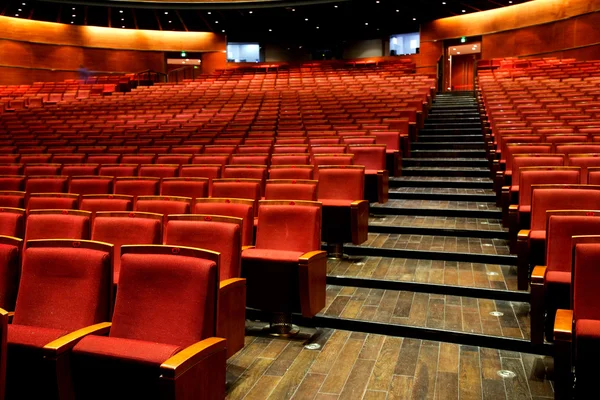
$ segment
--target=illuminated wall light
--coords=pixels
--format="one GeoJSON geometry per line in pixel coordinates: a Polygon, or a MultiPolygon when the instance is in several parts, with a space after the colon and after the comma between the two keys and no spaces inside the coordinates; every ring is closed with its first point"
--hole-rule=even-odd
{"type": "Polygon", "coordinates": [[[461,54],[458,50],[457,54],[461,54]]]}

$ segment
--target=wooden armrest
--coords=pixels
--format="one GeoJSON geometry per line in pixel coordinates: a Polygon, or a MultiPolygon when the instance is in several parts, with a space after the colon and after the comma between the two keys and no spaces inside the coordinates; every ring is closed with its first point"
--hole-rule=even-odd
{"type": "Polygon", "coordinates": [[[230,290],[238,286],[245,286],[246,284],[246,279],[244,278],[232,278],[220,282],[220,289],[221,291],[226,290],[230,290]]]}
{"type": "Polygon", "coordinates": [[[255,248],[255,246],[249,245],[247,246],[242,246],[242,253],[244,250],[253,249],[255,248]]]}
{"type": "Polygon", "coordinates": [[[312,262],[321,258],[326,258],[327,256],[327,252],[319,250],[317,251],[313,251],[305,253],[299,257],[299,261],[302,263],[308,263],[312,262]]]}
{"type": "Polygon", "coordinates": [[[548,268],[545,266],[535,266],[532,272],[531,277],[531,284],[538,284],[542,285],[544,284],[546,269],[548,268]]]}
{"type": "Polygon", "coordinates": [[[88,326],[72,332],[57,339],[45,345],[43,349],[45,356],[57,356],[66,351],[72,349],[81,339],[90,334],[101,335],[107,334],[110,330],[112,324],[109,322],[103,322],[89,326],[88,326]]]}
{"type": "Polygon", "coordinates": [[[510,192],[510,186],[502,186],[501,189],[502,192],[506,192],[506,193],[510,192]]]}
{"type": "Polygon", "coordinates": [[[528,240],[530,235],[530,233],[531,231],[527,229],[524,229],[519,231],[517,236],[517,240],[528,240]]]}
{"type": "Polygon", "coordinates": [[[518,205],[516,204],[512,204],[514,205],[509,205],[509,212],[518,212],[518,205]]]}
{"type": "Polygon", "coordinates": [[[311,318],[319,312],[325,307],[326,299],[327,252],[323,251],[312,251],[304,254],[299,258],[298,273],[299,281],[301,313],[304,317],[311,318]]]}
{"type": "MultiPolygon", "coordinates": [[[[506,171],[499,170],[497,171],[496,172],[496,177],[499,178],[504,178],[505,172],[506,171]]],[[[496,161],[498,160],[494,160],[494,162],[496,161]]]]}
{"type": "Polygon", "coordinates": [[[180,376],[199,362],[209,357],[218,352],[226,350],[226,340],[222,338],[211,337],[189,346],[165,361],[160,365],[161,374],[167,378],[175,379],[180,376]]]}
{"type": "Polygon", "coordinates": [[[558,309],[556,313],[554,328],[554,339],[566,342],[572,341],[573,329],[573,311],[571,310],[558,309]]]}
{"type": "Polygon", "coordinates": [[[368,201],[366,200],[356,200],[351,203],[351,207],[357,207],[364,203],[366,203],[368,206],[368,201]]]}

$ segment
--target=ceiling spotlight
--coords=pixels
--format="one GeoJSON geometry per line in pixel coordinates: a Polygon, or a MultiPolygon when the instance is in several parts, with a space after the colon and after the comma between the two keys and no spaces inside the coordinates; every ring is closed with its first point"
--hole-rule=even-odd
{"type": "Polygon", "coordinates": [[[334,5],[334,8],[338,8],[338,6],[336,5],[334,5]]]}
{"type": "Polygon", "coordinates": [[[445,0],[443,3],[442,1],[442,5],[446,5],[446,4],[445,0]]]}
{"type": "Polygon", "coordinates": [[[171,19],[170,21],[169,19],[168,23],[172,23],[171,19]]]}
{"type": "Polygon", "coordinates": [[[121,18],[121,21],[124,21],[124,18],[121,18]]]}
{"type": "Polygon", "coordinates": [[[461,54],[458,50],[457,54],[461,54]]]}
{"type": "Polygon", "coordinates": [[[215,21],[216,24],[220,23],[218,22],[220,21],[215,21]]]}
{"type": "Polygon", "coordinates": [[[367,22],[364,24],[367,26],[370,24],[367,22]]]}
{"type": "Polygon", "coordinates": [[[475,44],[472,46],[476,48],[478,46],[475,44]]]}
{"type": "Polygon", "coordinates": [[[416,21],[416,18],[412,17],[414,18],[411,20],[416,21]]]}
{"type": "Polygon", "coordinates": [[[69,23],[73,24],[75,22],[72,21],[69,23]]]}
{"type": "Polygon", "coordinates": [[[295,11],[294,7],[291,11],[295,12],[295,11]]]}
{"type": "Polygon", "coordinates": [[[305,21],[308,21],[308,18],[305,18],[305,21]]]}
{"type": "Polygon", "coordinates": [[[20,15],[18,13],[14,15],[17,17],[20,15]]]}
{"type": "Polygon", "coordinates": [[[225,33],[225,29],[223,29],[222,32],[225,33]]]}
{"type": "Polygon", "coordinates": [[[23,2],[22,5],[25,6],[27,4],[23,2]]]}
{"type": "Polygon", "coordinates": [[[269,32],[272,32],[272,29],[269,29],[269,32]]]}
{"type": "Polygon", "coordinates": [[[73,7],[72,10],[75,10],[75,7],[73,7]]]}
{"type": "Polygon", "coordinates": [[[74,14],[71,16],[74,18],[77,16],[74,14]]]}
{"type": "Polygon", "coordinates": [[[317,26],[316,29],[319,29],[319,26],[317,26]]]}
{"type": "Polygon", "coordinates": [[[249,11],[249,14],[252,14],[253,12],[254,11],[249,11]]]}
{"type": "Polygon", "coordinates": [[[512,4],[514,2],[510,1],[509,0],[509,4],[512,4]]]}
{"type": "Polygon", "coordinates": [[[165,11],[164,14],[167,15],[168,15],[168,11],[165,11]]]}
{"type": "Polygon", "coordinates": [[[122,28],[125,28],[125,26],[122,26],[122,28]]]}
{"type": "Polygon", "coordinates": [[[378,0],[376,0],[376,3],[379,4],[381,2],[378,0]]]}
{"type": "Polygon", "coordinates": [[[23,9],[18,9],[19,12],[23,11],[21,10],[23,9]]]}
{"type": "Polygon", "coordinates": [[[463,9],[462,12],[465,13],[467,11],[463,9]]]}
{"type": "Polygon", "coordinates": [[[401,10],[397,9],[396,12],[399,12],[401,10]]]}
{"type": "Polygon", "coordinates": [[[207,14],[210,15],[212,14],[211,11],[208,11],[207,14]]]}
{"type": "Polygon", "coordinates": [[[119,13],[123,13],[123,10],[119,10],[119,13]]]}

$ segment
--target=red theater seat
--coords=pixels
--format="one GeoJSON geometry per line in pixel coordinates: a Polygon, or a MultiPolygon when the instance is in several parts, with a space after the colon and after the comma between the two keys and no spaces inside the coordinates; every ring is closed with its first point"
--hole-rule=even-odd
{"type": "Polygon", "coordinates": [[[181,177],[179,178],[163,178],[161,184],[161,196],[169,196],[190,197],[193,201],[197,198],[204,198],[208,197],[209,185],[209,178],[185,177],[181,177]]]}
{"type": "Polygon", "coordinates": [[[285,317],[275,317],[271,323],[271,328],[279,333],[288,333],[292,328],[289,314],[300,311],[304,317],[313,317],[325,307],[326,272],[326,252],[320,251],[321,243],[321,204],[316,202],[294,201],[261,201],[259,212],[259,223],[257,228],[256,247],[242,251],[242,276],[247,279],[247,305],[254,308],[285,317]]]}
{"type": "Polygon", "coordinates": [[[530,267],[532,265],[543,265],[546,234],[546,211],[551,210],[596,210],[600,201],[600,187],[589,185],[534,185],[531,204],[531,218],[530,229],[524,229],[518,232],[516,249],[517,257],[518,287],[521,291],[527,289],[530,267]]]}
{"type": "Polygon", "coordinates": [[[160,178],[173,177],[177,177],[179,170],[179,165],[175,164],[144,164],[140,165],[139,174],[140,177],[156,177],[160,178]]]}
{"type": "Polygon", "coordinates": [[[27,211],[45,209],[51,209],[58,210],[62,209],[67,210],[72,210],[77,209],[79,194],[51,193],[31,193],[27,201],[27,211]]]}
{"type": "Polygon", "coordinates": [[[2,175],[0,178],[0,190],[5,191],[22,191],[25,186],[25,181],[26,177],[22,175],[2,175]]]}
{"type": "Polygon", "coordinates": [[[79,240],[37,240],[27,242],[24,252],[20,283],[13,321],[8,326],[7,344],[8,352],[7,385],[7,398],[59,398],[69,392],[69,362],[71,349],[84,335],[105,333],[110,319],[112,298],[112,246],[102,243],[79,240]]]}
{"type": "Polygon", "coordinates": [[[555,363],[555,388],[556,398],[572,398],[573,378],[573,369],[575,373],[575,388],[578,394],[577,398],[587,398],[597,391],[597,379],[596,368],[597,360],[600,355],[600,317],[598,304],[596,300],[598,296],[598,288],[597,283],[600,279],[599,269],[600,261],[600,236],[581,236],[574,241],[573,256],[573,274],[571,298],[572,310],[566,309],[557,310],[555,320],[554,331],[555,353],[554,357],[555,363]]]}
{"type": "Polygon", "coordinates": [[[114,183],[114,187],[113,189],[115,194],[122,194],[134,196],[134,202],[138,195],[139,196],[151,196],[158,195],[160,187],[160,178],[154,177],[116,177],[114,183]]]}
{"type": "Polygon", "coordinates": [[[85,240],[90,239],[90,212],[79,210],[66,210],[43,209],[39,210],[32,210],[28,213],[25,232],[25,241],[40,239],[62,239],[85,240]]]}
{"type": "Polygon", "coordinates": [[[317,201],[317,189],[318,181],[314,180],[276,179],[278,180],[267,180],[265,192],[265,200],[294,200],[317,201]]]}
{"type": "Polygon", "coordinates": [[[258,213],[257,206],[262,194],[261,191],[261,185],[262,183],[260,179],[254,179],[232,178],[228,179],[222,178],[222,179],[213,179],[213,187],[211,196],[219,198],[227,198],[248,199],[254,201],[254,206],[255,218],[258,213]]]}
{"type": "Polygon", "coordinates": [[[25,192],[19,191],[8,191],[0,190],[0,207],[21,208],[25,208],[25,192]]]}
{"type": "Polygon", "coordinates": [[[192,199],[189,197],[167,196],[139,196],[135,204],[136,211],[157,213],[162,214],[166,217],[170,214],[190,214],[191,212],[192,199]]]}
{"type": "Polygon", "coordinates": [[[323,205],[323,225],[322,240],[328,244],[328,252],[335,256],[341,256],[343,252],[343,244],[349,242],[358,245],[367,240],[369,205],[367,201],[363,200],[364,192],[364,166],[320,166],[319,171],[319,186],[318,199],[323,205]]]}
{"type": "Polygon", "coordinates": [[[62,164],[61,175],[66,176],[74,176],[78,175],[82,176],[84,175],[88,176],[97,175],[99,167],[99,164],[62,164]]]}
{"type": "Polygon", "coordinates": [[[216,338],[219,254],[205,250],[170,246],[123,246],[121,258],[121,274],[110,331],[107,337],[89,336],[80,341],[73,349],[73,366],[75,389],[78,398],[93,399],[114,398],[115,392],[121,398],[159,399],[163,393],[169,398],[194,398],[203,397],[221,399],[225,397],[226,353],[226,339],[216,338]]]}
{"type": "Polygon", "coordinates": [[[242,245],[247,246],[252,245],[254,236],[253,232],[254,226],[254,200],[239,199],[233,198],[197,198],[194,204],[193,209],[194,214],[215,215],[227,216],[241,218],[243,222],[242,231],[242,245]]]}
{"type": "MultiPolygon", "coordinates": [[[[4,310],[14,310],[19,283],[19,277],[21,273],[21,254],[23,243],[22,239],[8,235],[2,235],[0,238],[0,307],[4,310]]],[[[5,211],[0,211],[0,221],[4,224],[5,211]]],[[[3,385],[0,389],[2,391],[3,385]]]]}
{"type": "Polygon", "coordinates": [[[83,195],[80,199],[79,209],[89,211],[93,213],[100,211],[129,211],[133,210],[133,196],[108,194],[104,195],[99,195],[93,194],[91,195],[83,195]]]}
{"type": "Polygon", "coordinates": [[[371,145],[358,144],[354,145],[350,145],[347,152],[354,155],[354,165],[361,165],[365,167],[365,191],[364,198],[370,202],[376,202],[383,204],[388,201],[389,181],[389,174],[386,168],[386,146],[375,144],[371,145]]]}
{"type": "Polygon", "coordinates": [[[119,283],[120,269],[120,262],[121,246],[133,244],[162,244],[162,222],[163,218],[162,214],[143,212],[117,212],[107,211],[105,212],[97,211],[93,221],[91,235],[92,240],[113,244],[115,257],[114,266],[112,277],[115,285],[119,283]]]}
{"type": "Polygon", "coordinates": [[[9,236],[19,238],[23,238],[24,234],[25,218],[25,210],[21,208],[5,207],[0,207],[0,235],[5,236],[9,236]]]}
{"type": "Polygon", "coordinates": [[[95,194],[108,194],[112,193],[113,177],[107,176],[72,176],[69,183],[69,193],[75,193],[80,195],[95,194]]]}
{"type": "Polygon", "coordinates": [[[531,278],[531,339],[533,343],[539,344],[544,342],[544,332],[546,332],[548,340],[552,341],[552,332],[555,314],[557,309],[569,309],[572,277],[572,236],[600,234],[600,211],[566,210],[568,211],[547,211],[546,250],[546,266],[534,266],[531,278]]]}
{"type": "Polygon", "coordinates": [[[167,219],[164,235],[164,244],[169,245],[193,247],[206,249],[220,253],[220,260],[219,277],[220,281],[217,320],[217,336],[227,338],[227,354],[229,358],[244,346],[245,329],[246,285],[245,279],[241,279],[241,259],[243,219],[239,218],[210,215],[169,215],[167,219]]]}

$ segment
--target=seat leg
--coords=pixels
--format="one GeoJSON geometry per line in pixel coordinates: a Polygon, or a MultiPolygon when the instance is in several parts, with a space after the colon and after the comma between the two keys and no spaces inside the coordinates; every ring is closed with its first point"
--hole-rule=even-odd
{"type": "Polygon", "coordinates": [[[344,247],[343,243],[327,243],[327,254],[329,259],[342,260],[347,259],[348,255],[343,253],[344,247]]]}
{"type": "Polygon", "coordinates": [[[281,337],[292,337],[297,335],[300,331],[299,327],[293,324],[292,321],[291,313],[285,312],[274,312],[271,316],[271,320],[269,325],[265,326],[264,330],[272,336],[281,337]]]}

